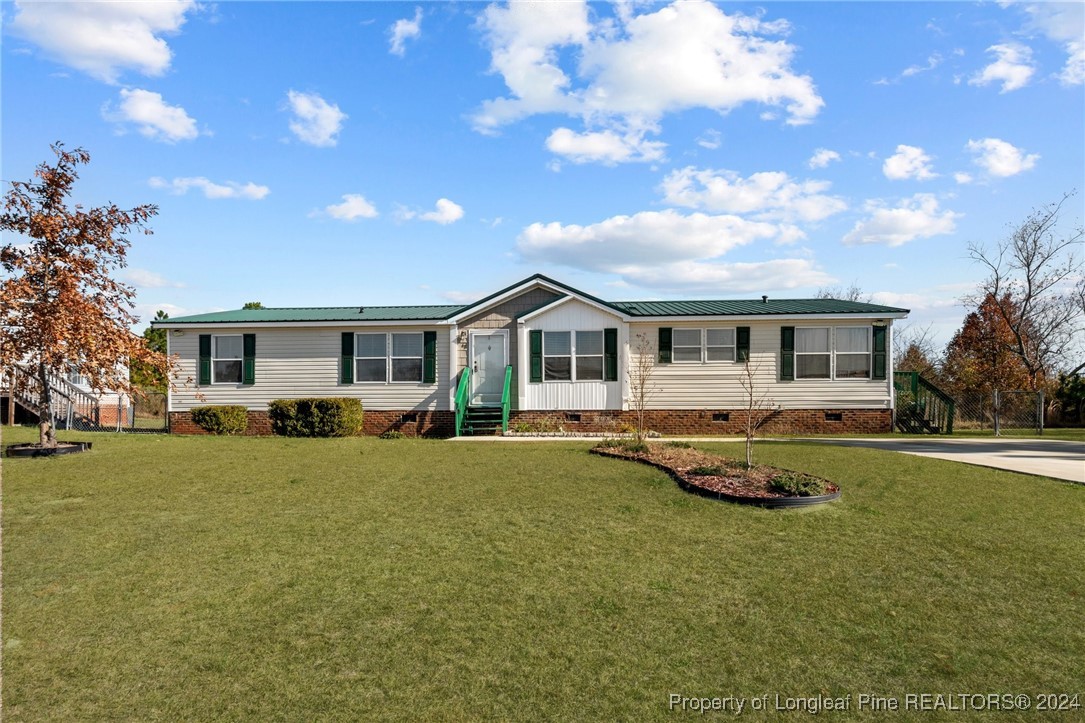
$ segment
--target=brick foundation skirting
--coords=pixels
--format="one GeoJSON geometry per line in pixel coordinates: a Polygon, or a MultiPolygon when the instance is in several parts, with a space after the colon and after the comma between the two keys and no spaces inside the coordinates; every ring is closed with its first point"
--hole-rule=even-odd
{"type": "MultiPolygon", "coordinates": [[[[785,409],[767,413],[768,418],[759,429],[759,434],[842,434],[891,432],[891,411],[887,409],[785,409]]],[[[565,431],[602,434],[613,433],[636,425],[637,415],[632,411],[514,411],[510,413],[510,431],[521,425],[528,425],[544,431],[558,431],[559,427],[565,431]]],[[[648,429],[667,435],[709,435],[732,436],[743,434],[746,414],[743,410],[652,410],[645,412],[645,425],[648,429]]]]}
{"type": "MultiPolygon", "coordinates": [[[[853,434],[891,432],[891,411],[886,409],[787,409],[770,413],[758,434],[853,434]]],[[[528,425],[538,431],[564,431],[596,434],[615,433],[636,424],[636,413],[632,411],[514,411],[510,413],[510,431],[521,425],[528,425]]],[[[645,413],[646,427],[665,435],[709,435],[732,436],[742,434],[745,416],[743,410],[652,410],[645,413]]],[[[450,411],[402,411],[368,410],[364,412],[363,434],[375,436],[387,431],[399,431],[408,436],[450,437],[454,435],[455,413],[450,411]]],[[[171,433],[201,435],[207,432],[193,423],[189,412],[169,412],[171,433]]],[[[246,436],[266,436],[272,433],[267,411],[249,411],[246,436]]]]}

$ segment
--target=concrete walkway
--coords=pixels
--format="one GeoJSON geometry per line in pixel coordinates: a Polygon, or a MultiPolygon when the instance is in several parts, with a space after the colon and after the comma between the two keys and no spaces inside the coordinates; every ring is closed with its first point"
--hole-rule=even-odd
{"type": "Polygon", "coordinates": [[[792,441],[827,443],[835,445],[872,448],[930,457],[976,465],[1056,478],[1085,484],[1085,443],[1076,441],[1002,438],[943,438],[921,437],[904,439],[867,438],[803,438],[792,441]]]}

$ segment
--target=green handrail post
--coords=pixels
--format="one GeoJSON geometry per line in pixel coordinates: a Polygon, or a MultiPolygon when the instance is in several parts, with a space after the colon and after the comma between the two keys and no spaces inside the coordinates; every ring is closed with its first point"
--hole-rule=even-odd
{"type": "Polygon", "coordinates": [[[469,389],[470,367],[465,367],[462,372],[458,385],[455,397],[455,434],[457,437],[462,435],[463,422],[467,410],[469,394],[469,389]]]}
{"type": "Polygon", "coordinates": [[[508,422],[510,407],[511,385],[512,375],[513,369],[511,365],[507,365],[505,370],[504,383],[502,397],[502,433],[505,434],[508,430],[508,422]]]}

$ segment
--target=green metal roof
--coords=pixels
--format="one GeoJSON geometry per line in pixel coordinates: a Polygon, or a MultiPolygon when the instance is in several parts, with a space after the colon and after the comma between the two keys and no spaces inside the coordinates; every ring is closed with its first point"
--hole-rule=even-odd
{"type": "Polygon", "coordinates": [[[159,323],[159,325],[182,324],[249,323],[318,322],[424,321],[443,320],[461,310],[464,305],[434,305],[430,306],[399,306],[272,308],[232,310],[172,318],[159,323]]]}
{"type": "Polygon", "coordinates": [[[879,314],[908,313],[907,309],[851,301],[831,299],[759,299],[755,300],[703,300],[681,301],[638,301],[610,302],[610,305],[619,309],[630,316],[638,317],[671,316],[718,316],[796,315],[811,314],[879,314]]]}
{"type": "MultiPolygon", "coordinates": [[[[835,299],[700,300],[674,301],[635,301],[613,302],[598,299],[540,274],[535,275],[471,304],[461,305],[272,308],[232,310],[173,318],[152,324],[159,327],[177,324],[356,322],[400,321],[404,322],[445,320],[481,306],[507,292],[537,279],[632,317],[733,316],[832,314],[889,314],[908,313],[908,309],[835,299]]],[[[556,299],[524,312],[521,316],[555,303],[556,299]]]]}

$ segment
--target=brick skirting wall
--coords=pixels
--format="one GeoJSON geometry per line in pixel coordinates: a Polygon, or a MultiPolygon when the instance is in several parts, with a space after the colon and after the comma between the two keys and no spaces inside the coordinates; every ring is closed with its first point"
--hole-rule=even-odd
{"type": "MultiPolygon", "coordinates": [[[[891,432],[891,411],[886,409],[787,409],[774,412],[759,430],[759,434],[855,434],[891,432]]],[[[625,425],[636,425],[636,413],[632,411],[570,411],[511,411],[509,424],[511,431],[516,425],[525,424],[545,430],[601,434],[616,433],[625,425]]],[[[732,436],[742,434],[745,414],[742,410],[652,410],[645,413],[646,424],[649,429],[668,435],[711,435],[732,436]]],[[[455,413],[450,411],[404,411],[368,410],[364,412],[363,434],[376,436],[386,431],[397,430],[408,436],[450,437],[454,435],[455,413]]],[[[189,412],[169,412],[170,432],[180,434],[207,434],[204,430],[193,423],[189,412]]],[[[264,436],[272,434],[267,411],[249,411],[246,436],[264,436]]]]}
{"type": "MultiPolygon", "coordinates": [[[[769,418],[759,429],[759,434],[828,434],[891,432],[891,411],[887,409],[783,409],[768,414],[769,418]]],[[[652,410],[645,412],[645,423],[648,429],[667,435],[710,435],[733,436],[743,434],[745,415],[744,410],[652,410]]],[[[635,426],[637,417],[634,411],[514,411],[510,413],[510,431],[518,424],[537,426],[549,431],[558,431],[559,427],[568,432],[597,433],[602,434],[618,432],[623,426],[635,426]]]]}
{"type": "MultiPolygon", "coordinates": [[[[426,436],[449,437],[454,436],[455,426],[455,413],[447,411],[398,411],[368,410],[363,412],[363,434],[376,436],[386,431],[394,430],[399,431],[408,436],[426,436]]],[[[192,421],[190,412],[169,412],[169,429],[171,433],[191,435],[204,435],[208,433],[192,421]]],[[[267,412],[248,410],[248,426],[243,436],[267,436],[272,434],[271,422],[267,412]]]]}

